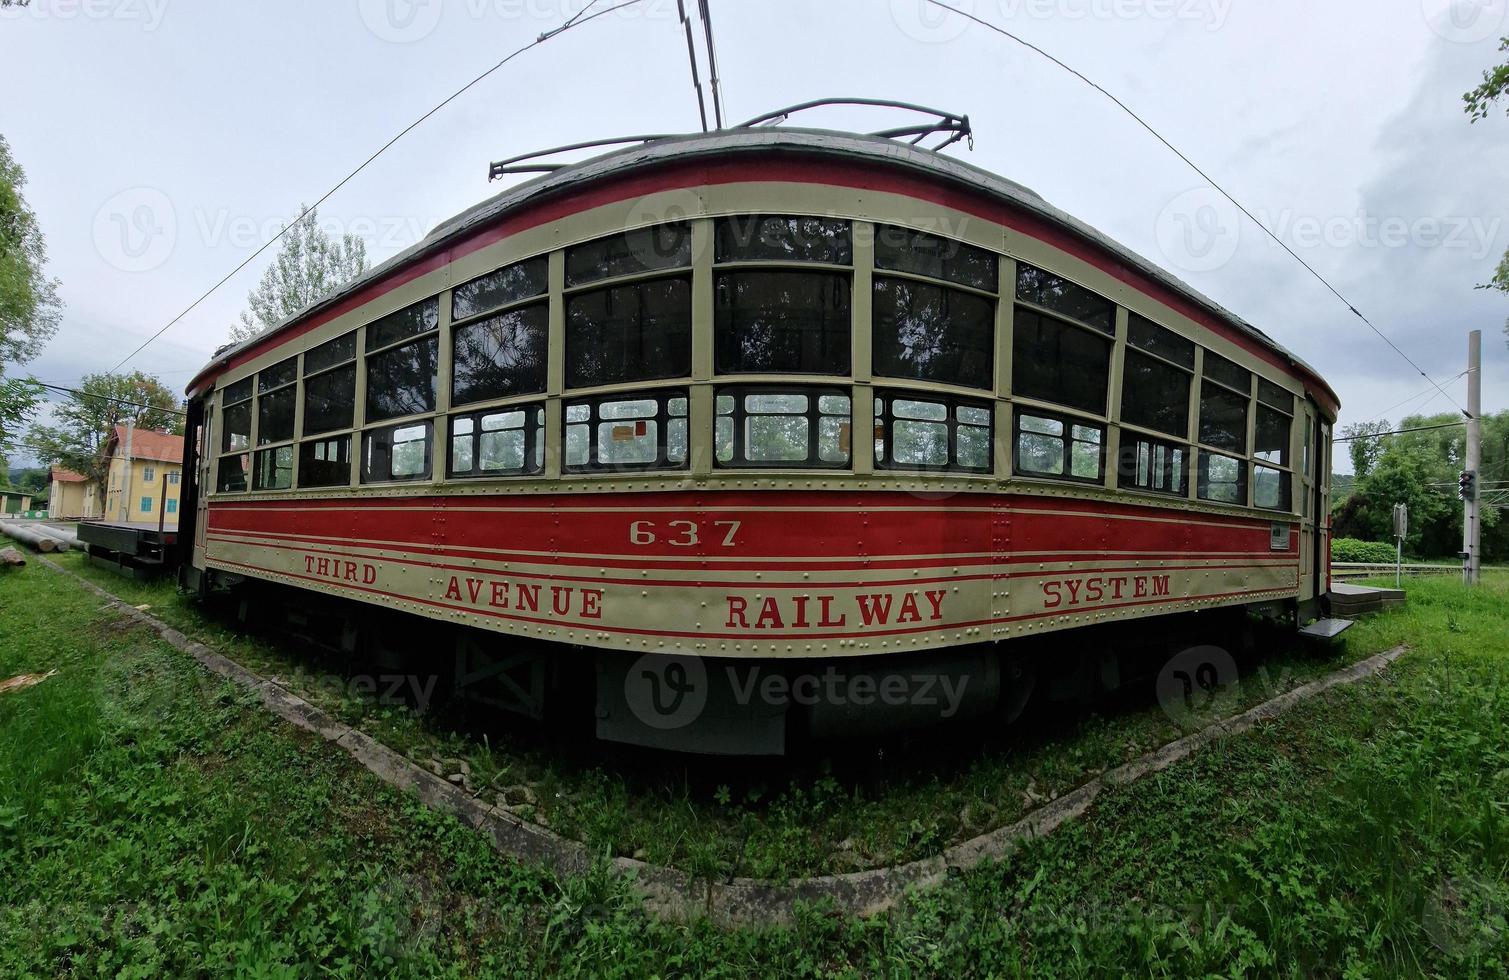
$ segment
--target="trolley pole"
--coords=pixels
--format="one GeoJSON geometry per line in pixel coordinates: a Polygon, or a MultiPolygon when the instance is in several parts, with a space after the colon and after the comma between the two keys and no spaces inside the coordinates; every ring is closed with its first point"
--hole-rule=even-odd
{"type": "Polygon", "coordinates": [[[1481,446],[1480,412],[1481,392],[1481,330],[1474,330],[1469,333],[1468,354],[1468,389],[1466,431],[1465,469],[1467,476],[1464,497],[1463,560],[1463,582],[1473,586],[1479,581],[1480,561],[1479,482],[1477,478],[1480,466],[1481,446]]]}

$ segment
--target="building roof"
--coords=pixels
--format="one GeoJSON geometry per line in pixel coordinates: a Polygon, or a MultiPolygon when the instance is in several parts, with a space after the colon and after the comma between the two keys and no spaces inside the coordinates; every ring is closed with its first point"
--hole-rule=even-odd
{"type": "MultiPolygon", "coordinates": [[[[169,463],[183,463],[183,436],[146,429],[135,429],[129,438],[130,454],[133,459],[169,463]]],[[[107,443],[105,451],[110,454],[120,453],[124,455],[128,440],[128,426],[117,425],[111,438],[107,443]]]]}
{"type": "Polygon", "coordinates": [[[84,475],[74,472],[60,465],[55,464],[50,467],[50,479],[55,482],[70,483],[84,483],[88,481],[88,477],[84,475]]]}

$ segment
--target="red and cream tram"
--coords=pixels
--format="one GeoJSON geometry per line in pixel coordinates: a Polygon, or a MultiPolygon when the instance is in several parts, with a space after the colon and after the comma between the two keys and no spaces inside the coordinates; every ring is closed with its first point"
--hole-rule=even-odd
{"type": "Polygon", "coordinates": [[[1329,435],[1339,402],[1323,379],[1261,332],[1018,185],[945,156],[881,137],[769,127],[661,139],[555,170],[508,190],[439,227],[421,243],[272,330],[219,354],[191,383],[185,584],[311,590],[451,624],[460,644],[596,683],[596,729],[603,738],[702,750],[780,752],[799,708],[812,731],[906,723],[920,715],[916,705],[792,699],[793,676],[931,671],[974,683],[963,714],[1010,699],[1012,653],[1037,634],[1243,605],[1309,619],[1327,588],[1329,435]],[[784,700],[740,681],[741,663],[786,683],[784,700]]]}

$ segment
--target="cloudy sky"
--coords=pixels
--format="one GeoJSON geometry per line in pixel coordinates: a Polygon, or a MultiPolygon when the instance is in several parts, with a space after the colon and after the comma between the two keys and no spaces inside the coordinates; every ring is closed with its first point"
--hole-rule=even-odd
{"type": "MultiPolygon", "coordinates": [[[[0,12],[0,128],[23,166],[68,308],[58,338],[31,368],[41,380],[62,384],[114,366],[392,135],[505,54],[576,13],[588,0],[261,0],[256,4],[175,0],[34,0],[30,8],[0,12]]],[[[1509,243],[1509,115],[1469,124],[1460,97],[1496,59],[1497,37],[1509,33],[1509,0],[951,0],[1057,55],[1122,99],[1226,188],[1342,292],[1463,403],[1466,331],[1484,330],[1484,409],[1509,408],[1509,352],[1502,333],[1509,297],[1477,290],[1509,243]]],[[[1026,185],[1240,313],[1319,369],[1342,395],[1344,422],[1451,406],[1302,267],[1105,98],[1024,47],[918,0],[712,0],[727,112],[736,121],[784,104],[827,95],[890,97],[969,114],[976,145],[948,151],[1026,185]]],[[[529,51],[426,121],[320,208],[328,227],[362,233],[376,262],[419,239],[437,221],[500,190],[485,179],[489,160],[551,145],[622,134],[696,130],[698,123],[675,0],[642,0],[529,51]]],[[[179,389],[224,340],[270,252],[211,295],[132,362],[179,389]]],[[[865,109],[811,115],[805,124],[867,130],[899,121],[865,109]]]]}

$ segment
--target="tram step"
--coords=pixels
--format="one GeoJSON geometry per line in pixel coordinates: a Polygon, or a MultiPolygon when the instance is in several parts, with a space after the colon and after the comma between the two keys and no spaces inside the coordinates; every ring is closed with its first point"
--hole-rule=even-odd
{"type": "Polygon", "coordinates": [[[1310,637],[1327,639],[1336,637],[1354,624],[1353,620],[1341,618],[1325,618],[1320,619],[1298,631],[1300,635],[1310,637]]]}

